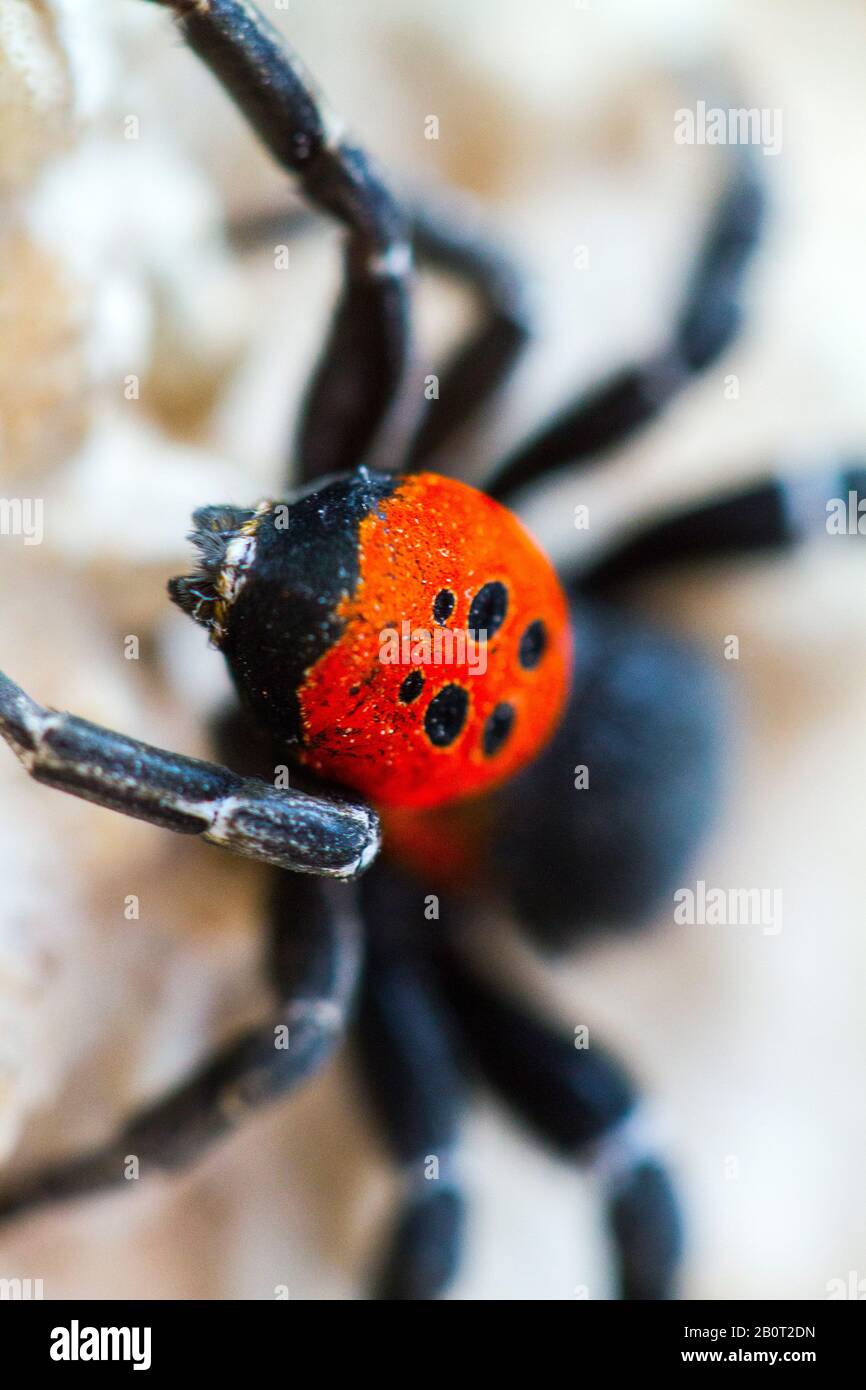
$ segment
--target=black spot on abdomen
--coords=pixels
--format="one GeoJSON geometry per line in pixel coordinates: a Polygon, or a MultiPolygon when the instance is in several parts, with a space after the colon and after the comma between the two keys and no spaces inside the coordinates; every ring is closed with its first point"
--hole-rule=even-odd
{"type": "Polygon", "coordinates": [[[443,626],[454,611],[456,600],[454,593],[447,589],[443,589],[436,596],[433,606],[433,616],[436,623],[443,626]]]}
{"type": "Polygon", "coordinates": [[[399,690],[399,700],[404,703],[410,703],[419,697],[424,685],[424,676],[420,670],[416,669],[407,674],[402,683],[399,690]]]}
{"type": "Polygon", "coordinates": [[[479,634],[485,634],[487,638],[492,637],[502,625],[508,610],[508,592],[504,584],[499,581],[490,581],[481,588],[472,600],[469,613],[468,628],[476,636],[476,640],[482,640],[479,634]]]}
{"type": "Polygon", "coordinates": [[[455,741],[465,725],[469,700],[467,691],[459,685],[450,684],[445,686],[435,695],[426,712],[424,722],[426,732],[431,742],[438,747],[446,747],[455,741]]]}
{"type": "Polygon", "coordinates": [[[522,634],[519,642],[518,657],[520,664],[524,669],[531,670],[538,666],[543,656],[547,646],[547,631],[544,623],[541,619],[537,619],[528,625],[522,634]]]}
{"type": "Polygon", "coordinates": [[[482,736],[482,747],[485,755],[491,757],[500,751],[510,734],[514,723],[515,715],[515,710],[513,706],[505,701],[496,706],[486,720],[482,736]]]}

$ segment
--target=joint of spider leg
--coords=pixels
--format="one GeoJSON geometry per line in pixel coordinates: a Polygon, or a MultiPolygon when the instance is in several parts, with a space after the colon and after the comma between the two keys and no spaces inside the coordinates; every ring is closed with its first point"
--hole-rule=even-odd
{"type": "Polygon", "coordinates": [[[448,1146],[437,1152],[428,1153],[401,1166],[398,1176],[398,1181],[402,1190],[404,1201],[411,1202],[420,1199],[427,1199],[434,1193],[444,1192],[459,1193],[463,1186],[463,1177],[458,1156],[454,1149],[448,1146]]]}
{"type": "Polygon", "coordinates": [[[611,1192],[617,1191],[642,1164],[656,1160],[662,1144],[659,1122],[645,1103],[632,1109],[605,1134],[594,1141],[583,1156],[591,1165],[599,1183],[611,1192]]]}
{"type": "Polygon", "coordinates": [[[383,251],[374,253],[367,261],[365,268],[367,273],[371,278],[380,279],[405,280],[411,273],[413,266],[413,260],[411,248],[408,242],[395,241],[383,251]]]}
{"type": "Polygon", "coordinates": [[[0,671],[0,732],[28,771],[37,753],[49,714],[0,671]]]}

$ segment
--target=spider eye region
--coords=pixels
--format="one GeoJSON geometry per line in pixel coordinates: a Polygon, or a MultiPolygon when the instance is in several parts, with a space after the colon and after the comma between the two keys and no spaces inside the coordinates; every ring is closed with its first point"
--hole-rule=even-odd
{"type": "Polygon", "coordinates": [[[207,628],[225,656],[236,685],[260,722],[291,744],[294,758],[330,783],[350,788],[382,807],[428,808],[482,793],[507,778],[535,756],[556,728],[567,695],[571,665],[571,634],[566,597],[549,562],[512,512],[466,484],[432,474],[389,476],[361,468],[286,502],[267,503],[252,511],[209,507],[196,514],[193,539],[201,555],[199,573],[171,582],[172,598],[207,628]]]}

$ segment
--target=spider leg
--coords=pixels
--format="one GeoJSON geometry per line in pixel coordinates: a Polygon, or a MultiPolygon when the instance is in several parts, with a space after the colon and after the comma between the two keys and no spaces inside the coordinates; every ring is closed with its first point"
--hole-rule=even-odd
{"type": "Polygon", "coordinates": [[[122,813],[180,833],[196,834],[236,853],[294,871],[349,878],[363,871],[378,851],[379,837],[377,816],[362,803],[313,796],[291,789],[280,790],[259,779],[241,777],[224,767],[163,750],[126,737],[72,715],[42,708],[0,671],[0,731],[33,779],[122,813]]]}
{"type": "Polygon", "coordinates": [[[657,416],[693,377],[722,355],[737,333],[742,315],[741,297],[744,278],[764,227],[766,200],[755,150],[742,144],[733,152],[729,180],[715,209],[668,344],[644,361],[627,367],[597,385],[495,467],[485,489],[500,501],[509,502],[520,490],[537,479],[588,461],[600,452],[611,449],[657,416]]]}
{"type": "Polygon", "coordinates": [[[299,469],[304,480],[351,469],[367,459],[390,414],[404,378],[410,345],[409,290],[411,251],[403,214],[369,156],[340,132],[296,54],[248,0],[155,0],[173,10],[186,41],[220,81],[277,161],[300,178],[304,196],[317,208],[339,221],[347,231],[344,283],[327,344],[308,389],[298,435],[299,469]]]}
{"type": "Polygon", "coordinates": [[[237,1128],[254,1110],[283,1096],[324,1064],[342,1035],[357,982],[361,957],[359,923],[345,895],[312,879],[281,874],[276,877],[272,899],[269,975],[282,1004],[266,1022],[245,1032],[214,1053],[191,1076],[162,1097],[135,1113],[111,1141],[81,1156],[63,1160],[21,1180],[0,1194],[0,1219],[12,1219],[42,1206],[79,1197],[122,1184],[129,1176],[131,1158],[139,1160],[137,1176],[148,1177],[154,1172],[183,1170],[195,1162],[209,1146],[237,1128]]]}
{"type": "MultiPolygon", "coordinates": [[[[458,346],[439,374],[439,397],[428,402],[411,442],[404,471],[418,470],[443,447],[446,441],[487,404],[508,377],[533,332],[528,273],[480,221],[468,199],[415,197],[406,207],[415,259],[422,267],[429,266],[459,279],[471,289],[478,301],[480,322],[467,341],[458,346]]],[[[242,254],[274,239],[303,235],[316,221],[305,211],[264,212],[234,221],[228,229],[232,243],[242,254]]]]}
{"type": "Polygon", "coordinates": [[[496,243],[471,212],[455,199],[453,204],[423,199],[411,205],[413,244],[418,259],[470,284],[479,302],[481,317],[477,329],[457,348],[440,373],[438,398],[429,402],[410,447],[406,471],[421,469],[452,435],[485,405],[505,382],[532,334],[532,317],[527,274],[506,249],[496,243]]]}
{"type": "Polygon", "coordinates": [[[683,1238],[678,1202],[666,1170],[642,1136],[638,1122],[638,1095],[624,1067],[594,1042],[584,1050],[484,982],[469,969],[454,949],[449,948],[443,965],[446,989],[464,1035],[485,1076],[544,1141],[566,1157],[590,1162],[601,1180],[608,1222],[614,1242],[620,1297],[630,1300],[658,1300],[673,1297],[683,1238]]]}
{"type": "Polygon", "coordinates": [[[702,500],[635,530],[575,578],[575,587],[583,593],[602,594],[648,574],[699,561],[711,561],[763,552],[790,550],[814,535],[831,530],[831,514],[842,508],[859,521],[859,507],[866,509],[866,467],[851,463],[820,472],[771,477],[717,497],[702,500]]]}
{"type": "Polygon", "coordinates": [[[361,1070],[384,1137],[405,1183],[401,1209],[375,1282],[375,1297],[392,1300],[430,1300],[445,1292],[459,1265],[463,1242],[464,1200],[453,1170],[464,1084],[456,1060],[449,1018],[423,937],[423,897],[421,891],[379,867],[361,896],[367,937],[367,955],[360,995],[357,1034],[361,1070]]]}

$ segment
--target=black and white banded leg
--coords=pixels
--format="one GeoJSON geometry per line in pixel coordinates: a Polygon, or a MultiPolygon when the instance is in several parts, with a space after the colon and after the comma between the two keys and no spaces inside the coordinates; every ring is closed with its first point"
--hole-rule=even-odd
{"type": "Polygon", "coordinates": [[[108,730],[77,717],[41,707],[0,672],[0,732],[33,779],[111,809],[179,833],[199,835],[211,843],[262,862],[299,872],[348,879],[363,871],[377,854],[380,838],[376,814],[364,804],[309,795],[292,789],[278,789],[259,779],[241,777],[224,767],[163,750],[108,730]]]}
{"type": "Polygon", "coordinates": [[[603,1190],[607,1221],[613,1240],[619,1297],[630,1300],[659,1300],[674,1297],[682,1244],[682,1233],[678,1202],[666,1170],[642,1136],[637,1091],[621,1064],[593,1042],[584,1050],[479,979],[452,947],[443,960],[446,991],[467,1044],[490,1084],[540,1136],[563,1156],[591,1164],[603,1190]]]}
{"type": "Polygon", "coordinates": [[[463,1246],[464,1198],[453,1169],[465,1086],[457,1062],[451,1024],[424,939],[423,892],[379,866],[361,894],[367,948],[357,1027],[359,1058],[369,1097],[403,1184],[400,1210],[372,1289],[375,1297],[390,1300],[428,1300],[445,1293],[458,1268],[463,1246]]]}
{"type": "Polygon", "coordinates": [[[851,461],[816,472],[795,473],[764,479],[725,494],[700,501],[634,530],[573,580],[578,592],[601,595],[643,576],[689,564],[725,560],[758,553],[790,550],[819,534],[863,534],[858,528],[861,507],[866,513],[866,466],[851,461]]]}
{"type": "Polygon", "coordinates": [[[14,1219],[44,1205],[71,1200],[123,1184],[133,1171],[138,1178],[179,1171],[191,1166],[208,1148],[242,1124],[255,1110],[284,1096],[323,1065],[342,1036],[355,991],[361,961],[361,936],[352,896],[314,879],[276,874],[271,905],[271,940],[268,965],[274,991],[283,1002],[268,1020],[220,1048],[189,1077],[170,1092],[134,1114],[111,1141],[89,1153],[57,1163],[0,1192],[0,1220],[14,1219]]]}
{"type": "Polygon", "coordinates": [[[485,490],[501,501],[509,503],[519,491],[539,478],[585,463],[600,453],[618,445],[631,434],[652,421],[693,378],[720,357],[738,333],[743,312],[741,300],[746,273],[762,234],[766,211],[766,197],[759,170],[759,157],[753,148],[743,145],[730,152],[730,173],[709,225],[668,343],[646,360],[626,367],[600,383],[495,467],[485,490]]]}
{"type": "Polygon", "coordinates": [[[342,134],[298,57],[252,3],[242,0],[155,0],[174,12],[185,40],[219,80],[278,162],[300,178],[304,196],[317,208],[336,219],[347,231],[343,287],[326,347],[308,389],[298,435],[299,467],[304,480],[350,469],[367,460],[389,418],[404,379],[410,348],[409,291],[411,248],[404,216],[371,158],[342,134]]]}

